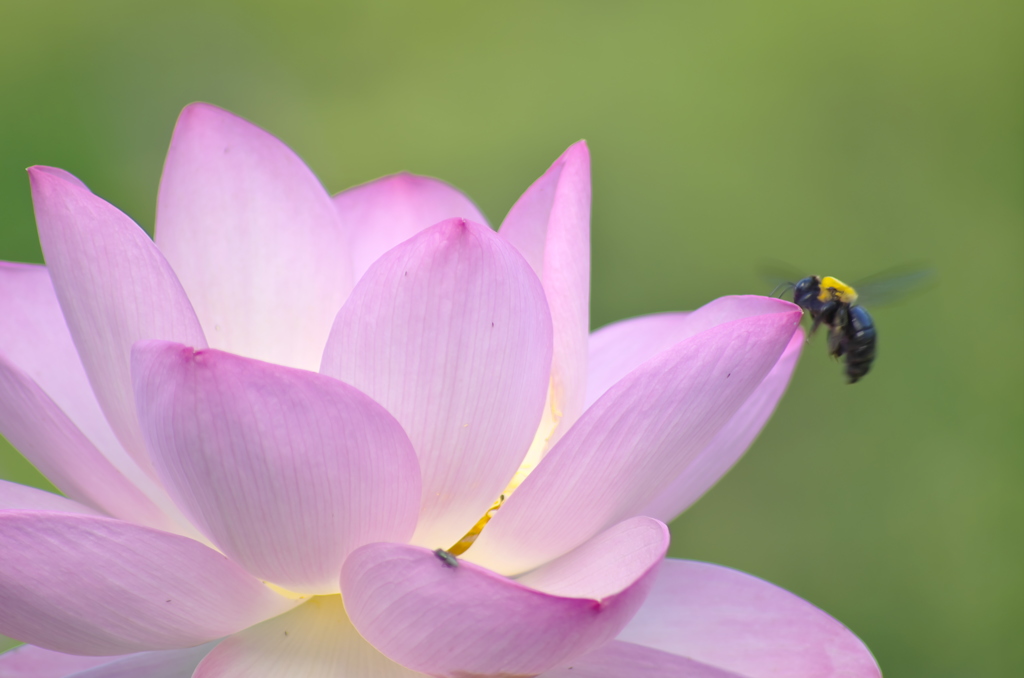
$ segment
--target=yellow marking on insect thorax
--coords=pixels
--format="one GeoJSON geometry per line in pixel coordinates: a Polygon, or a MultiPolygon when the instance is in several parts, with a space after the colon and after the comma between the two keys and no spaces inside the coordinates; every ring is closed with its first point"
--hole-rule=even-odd
{"type": "Polygon", "coordinates": [[[852,304],[856,302],[858,296],[854,288],[831,276],[826,276],[822,278],[820,286],[819,301],[825,302],[833,300],[837,300],[843,303],[852,304]]]}
{"type": "Polygon", "coordinates": [[[446,551],[455,556],[461,555],[474,543],[494,514],[509,497],[538,465],[548,450],[551,441],[562,417],[562,413],[556,403],[553,384],[550,384],[541,420],[532,443],[519,468],[498,499],[462,538],[446,551]]]}

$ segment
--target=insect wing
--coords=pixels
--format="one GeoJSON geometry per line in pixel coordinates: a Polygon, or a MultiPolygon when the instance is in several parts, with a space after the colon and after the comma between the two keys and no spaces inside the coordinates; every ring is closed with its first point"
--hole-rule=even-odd
{"type": "Polygon", "coordinates": [[[925,292],[935,284],[937,276],[934,269],[919,266],[902,266],[892,268],[860,281],[853,286],[858,294],[857,304],[869,307],[876,307],[894,303],[909,297],[925,292]]]}

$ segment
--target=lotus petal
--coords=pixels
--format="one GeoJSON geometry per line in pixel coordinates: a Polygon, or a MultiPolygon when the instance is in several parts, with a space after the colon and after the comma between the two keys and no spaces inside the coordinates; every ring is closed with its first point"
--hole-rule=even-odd
{"type": "Polygon", "coordinates": [[[407,431],[419,458],[423,480],[421,518],[413,543],[445,548],[459,540],[498,497],[524,457],[534,435],[548,387],[551,352],[550,317],[540,283],[520,253],[486,227],[456,218],[430,227],[387,253],[364,275],[339,314],[326,349],[321,371],[360,389],[387,408],[407,431]]]}
{"type": "Polygon", "coordinates": [[[165,163],[157,205],[156,241],[181,280],[212,346],[245,356],[309,370],[317,369],[333,319],[352,287],[351,260],[346,236],[329,196],[308,167],[282,142],[253,124],[209,104],[193,104],[185,108],[178,120],[165,163]]]}

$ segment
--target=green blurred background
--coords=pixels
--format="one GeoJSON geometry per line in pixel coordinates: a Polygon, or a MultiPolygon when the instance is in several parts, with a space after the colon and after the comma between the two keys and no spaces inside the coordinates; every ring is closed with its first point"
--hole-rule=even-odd
{"type": "MultiPolygon", "coordinates": [[[[1024,312],[1024,14],[1020,1],[714,2],[372,2],[37,2],[0,3],[0,259],[41,262],[24,167],[44,163],[67,168],[151,230],[161,164],[176,115],[186,103],[202,99],[230,109],[279,135],[303,157],[332,192],[400,169],[438,176],[464,189],[497,225],[516,198],[571,142],[586,137],[593,154],[593,326],[651,311],[694,308],[723,293],[768,293],[757,266],[768,258],[851,281],[902,262],[927,261],[941,281],[931,293],[874,313],[881,335],[880,357],[870,377],[848,387],[820,338],[810,345],[780,409],[746,459],[673,527],[672,555],[722,563],[766,578],[817,604],[852,628],[873,650],[887,676],[1024,676],[1024,312]]],[[[6,445],[0,451],[0,477],[47,487],[46,481],[6,445]]]]}

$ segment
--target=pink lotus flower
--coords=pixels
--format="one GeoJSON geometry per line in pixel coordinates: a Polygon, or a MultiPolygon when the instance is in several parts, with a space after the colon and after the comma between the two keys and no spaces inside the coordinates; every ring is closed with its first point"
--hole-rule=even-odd
{"type": "Polygon", "coordinates": [[[0,656],[0,676],[170,676],[227,677],[430,676],[661,677],[879,676],[872,655],[845,627],[807,603],[765,582],[721,566],[665,559],[669,522],[718,480],[753,440],[785,389],[801,348],[800,309],[777,299],[727,296],[690,313],[660,314],[617,323],[589,336],[589,152],[583,141],[569,148],[514,206],[496,234],[468,198],[436,179],[400,174],[329,197],[305,164],[272,136],[217,108],[196,104],[184,110],[174,134],[160,187],[155,243],[126,216],[61,169],[29,169],[45,266],[0,265],[0,431],[67,496],[0,482],[0,632],[31,644],[0,656]],[[461,555],[438,557],[439,546],[461,555]]]}

